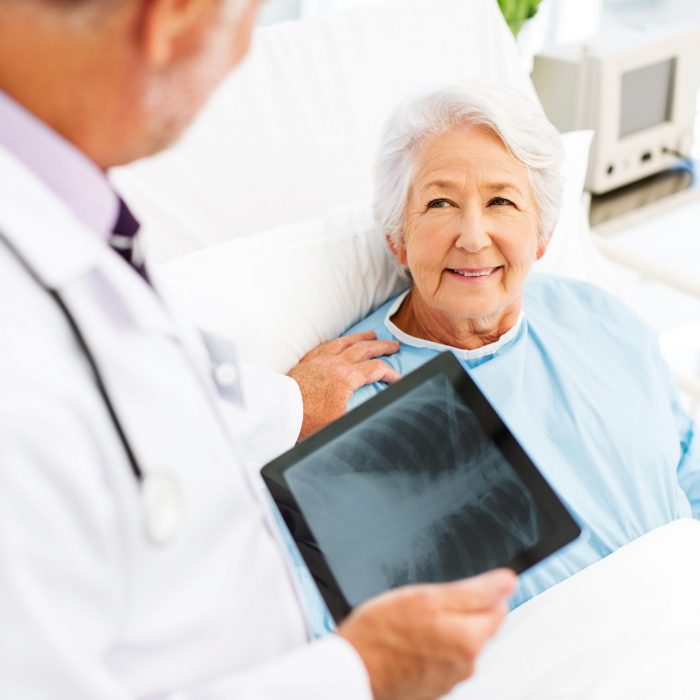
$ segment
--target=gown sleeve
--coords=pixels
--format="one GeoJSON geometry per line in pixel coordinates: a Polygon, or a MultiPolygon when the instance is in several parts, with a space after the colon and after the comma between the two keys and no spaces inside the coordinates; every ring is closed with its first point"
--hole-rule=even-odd
{"type": "Polygon", "coordinates": [[[659,360],[661,364],[674,418],[677,427],[680,452],[680,457],[677,468],[678,481],[690,501],[694,518],[700,519],[700,445],[695,424],[683,406],[676,382],[669,367],[659,355],[659,360]]]}

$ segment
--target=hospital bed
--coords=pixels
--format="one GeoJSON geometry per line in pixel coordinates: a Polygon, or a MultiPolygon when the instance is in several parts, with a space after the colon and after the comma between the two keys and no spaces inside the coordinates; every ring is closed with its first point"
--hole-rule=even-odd
{"type": "MultiPolygon", "coordinates": [[[[371,217],[371,163],[381,124],[400,97],[420,89],[477,78],[492,80],[535,94],[513,40],[493,0],[403,0],[400,11],[390,2],[334,15],[260,28],[246,64],[222,85],[193,128],[174,150],[112,173],[114,181],[144,223],[146,243],[166,291],[200,325],[234,340],[243,359],[285,372],[310,348],[337,335],[403,286],[371,217]]],[[[700,597],[693,593],[700,576],[700,523],[681,521],[649,534],[515,610],[481,660],[476,677],[454,692],[453,698],[591,698],[700,697],[700,691],[691,684],[696,659],[700,657],[700,597]]],[[[579,133],[564,135],[566,154],[564,207],[548,253],[537,264],[540,269],[592,280],[614,289],[609,268],[591,244],[581,197],[591,134],[579,133]]]]}

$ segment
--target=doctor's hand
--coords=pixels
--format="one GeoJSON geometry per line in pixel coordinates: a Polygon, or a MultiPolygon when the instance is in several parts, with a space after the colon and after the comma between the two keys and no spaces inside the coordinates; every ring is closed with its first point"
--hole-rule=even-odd
{"type": "Polygon", "coordinates": [[[499,627],[507,611],[507,600],[514,590],[517,576],[510,569],[498,569],[474,578],[447,584],[411,586],[394,590],[369,601],[355,610],[338,629],[338,633],[353,645],[367,668],[375,700],[429,700],[446,694],[459,682],[471,676],[475,667],[475,659],[487,641],[499,627]]]}
{"type": "Polygon", "coordinates": [[[324,343],[307,353],[295,367],[287,373],[299,384],[303,401],[304,417],[299,439],[303,438],[346,413],[348,401],[356,390],[364,385],[381,381],[394,384],[400,377],[399,373],[378,357],[395,353],[399,347],[399,343],[395,341],[377,340],[375,332],[366,332],[347,336],[324,343]]]}

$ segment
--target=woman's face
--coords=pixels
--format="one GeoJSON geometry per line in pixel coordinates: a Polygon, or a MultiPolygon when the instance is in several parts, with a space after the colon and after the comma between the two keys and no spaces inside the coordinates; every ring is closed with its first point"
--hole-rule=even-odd
{"type": "Polygon", "coordinates": [[[538,238],[538,212],[526,167],[510,154],[498,136],[483,126],[474,126],[444,133],[428,139],[419,150],[414,178],[409,191],[402,244],[391,247],[399,261],[410,270],[414,282],[413,293],[419,295],[421,304],[429,313],[440,316],[450,323],[493,320],[495,324],[507,314],[519,312],[524,283],[533,264],[545,250],[538,238]]]}

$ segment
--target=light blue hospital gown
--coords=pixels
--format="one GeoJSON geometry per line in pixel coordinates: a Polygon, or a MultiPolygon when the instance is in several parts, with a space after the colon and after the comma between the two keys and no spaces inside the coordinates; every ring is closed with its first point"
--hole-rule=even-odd
{"type": "MultiPolygon", "coordinates": [[[[566,278],[531,274],[526,287],[520,324],[494,344],[474,351],[452,350],[564,502],[582,529],[582,537],[523,574],[511,606],[515,607],[650,530],[681,517],[700,516],[700,450],[693,435],[693,424],[681,407],[673,379],[660,355],[656,335],[619,301],[592,285],[566,278]]],[[[380,339],[400,340],[400,351],[383,359],[404,375],[448,348],[406,336],[388,320],[402,299],[389,301],[346,333],[375,331],[380,339]]],[[[387,386],[379,382],[359,389],[350,402],[352,408],[387,386]]]]}
{"type": "MultiPolygon", "coordinates": [[[[400,297],[386,303],[346,333],[375,331],[379,339],[400,340],[400,352],[382,359],[405,375],[446,349],[451,349],[526,450],[582,528],[582,537],[521,575],[518,589],[510,605],[515,607],[650,530],[681,517],[700,516],[700,449],[694,439],[693,424],[681,407],[673,379],[660,355],[655,333],[619,301],[592,285],[566,278],[531,274],[526,286],[520,323],[494,344],[472,351],[457,350],[406,336],[388,320],[400,304],[400,297]]],[[[315,590],[305,581],[316,632],[332,627],[315,590]]],[[[379,382],[359,389],[350,400],[352,408],[387,387],[379,382]]]]}

